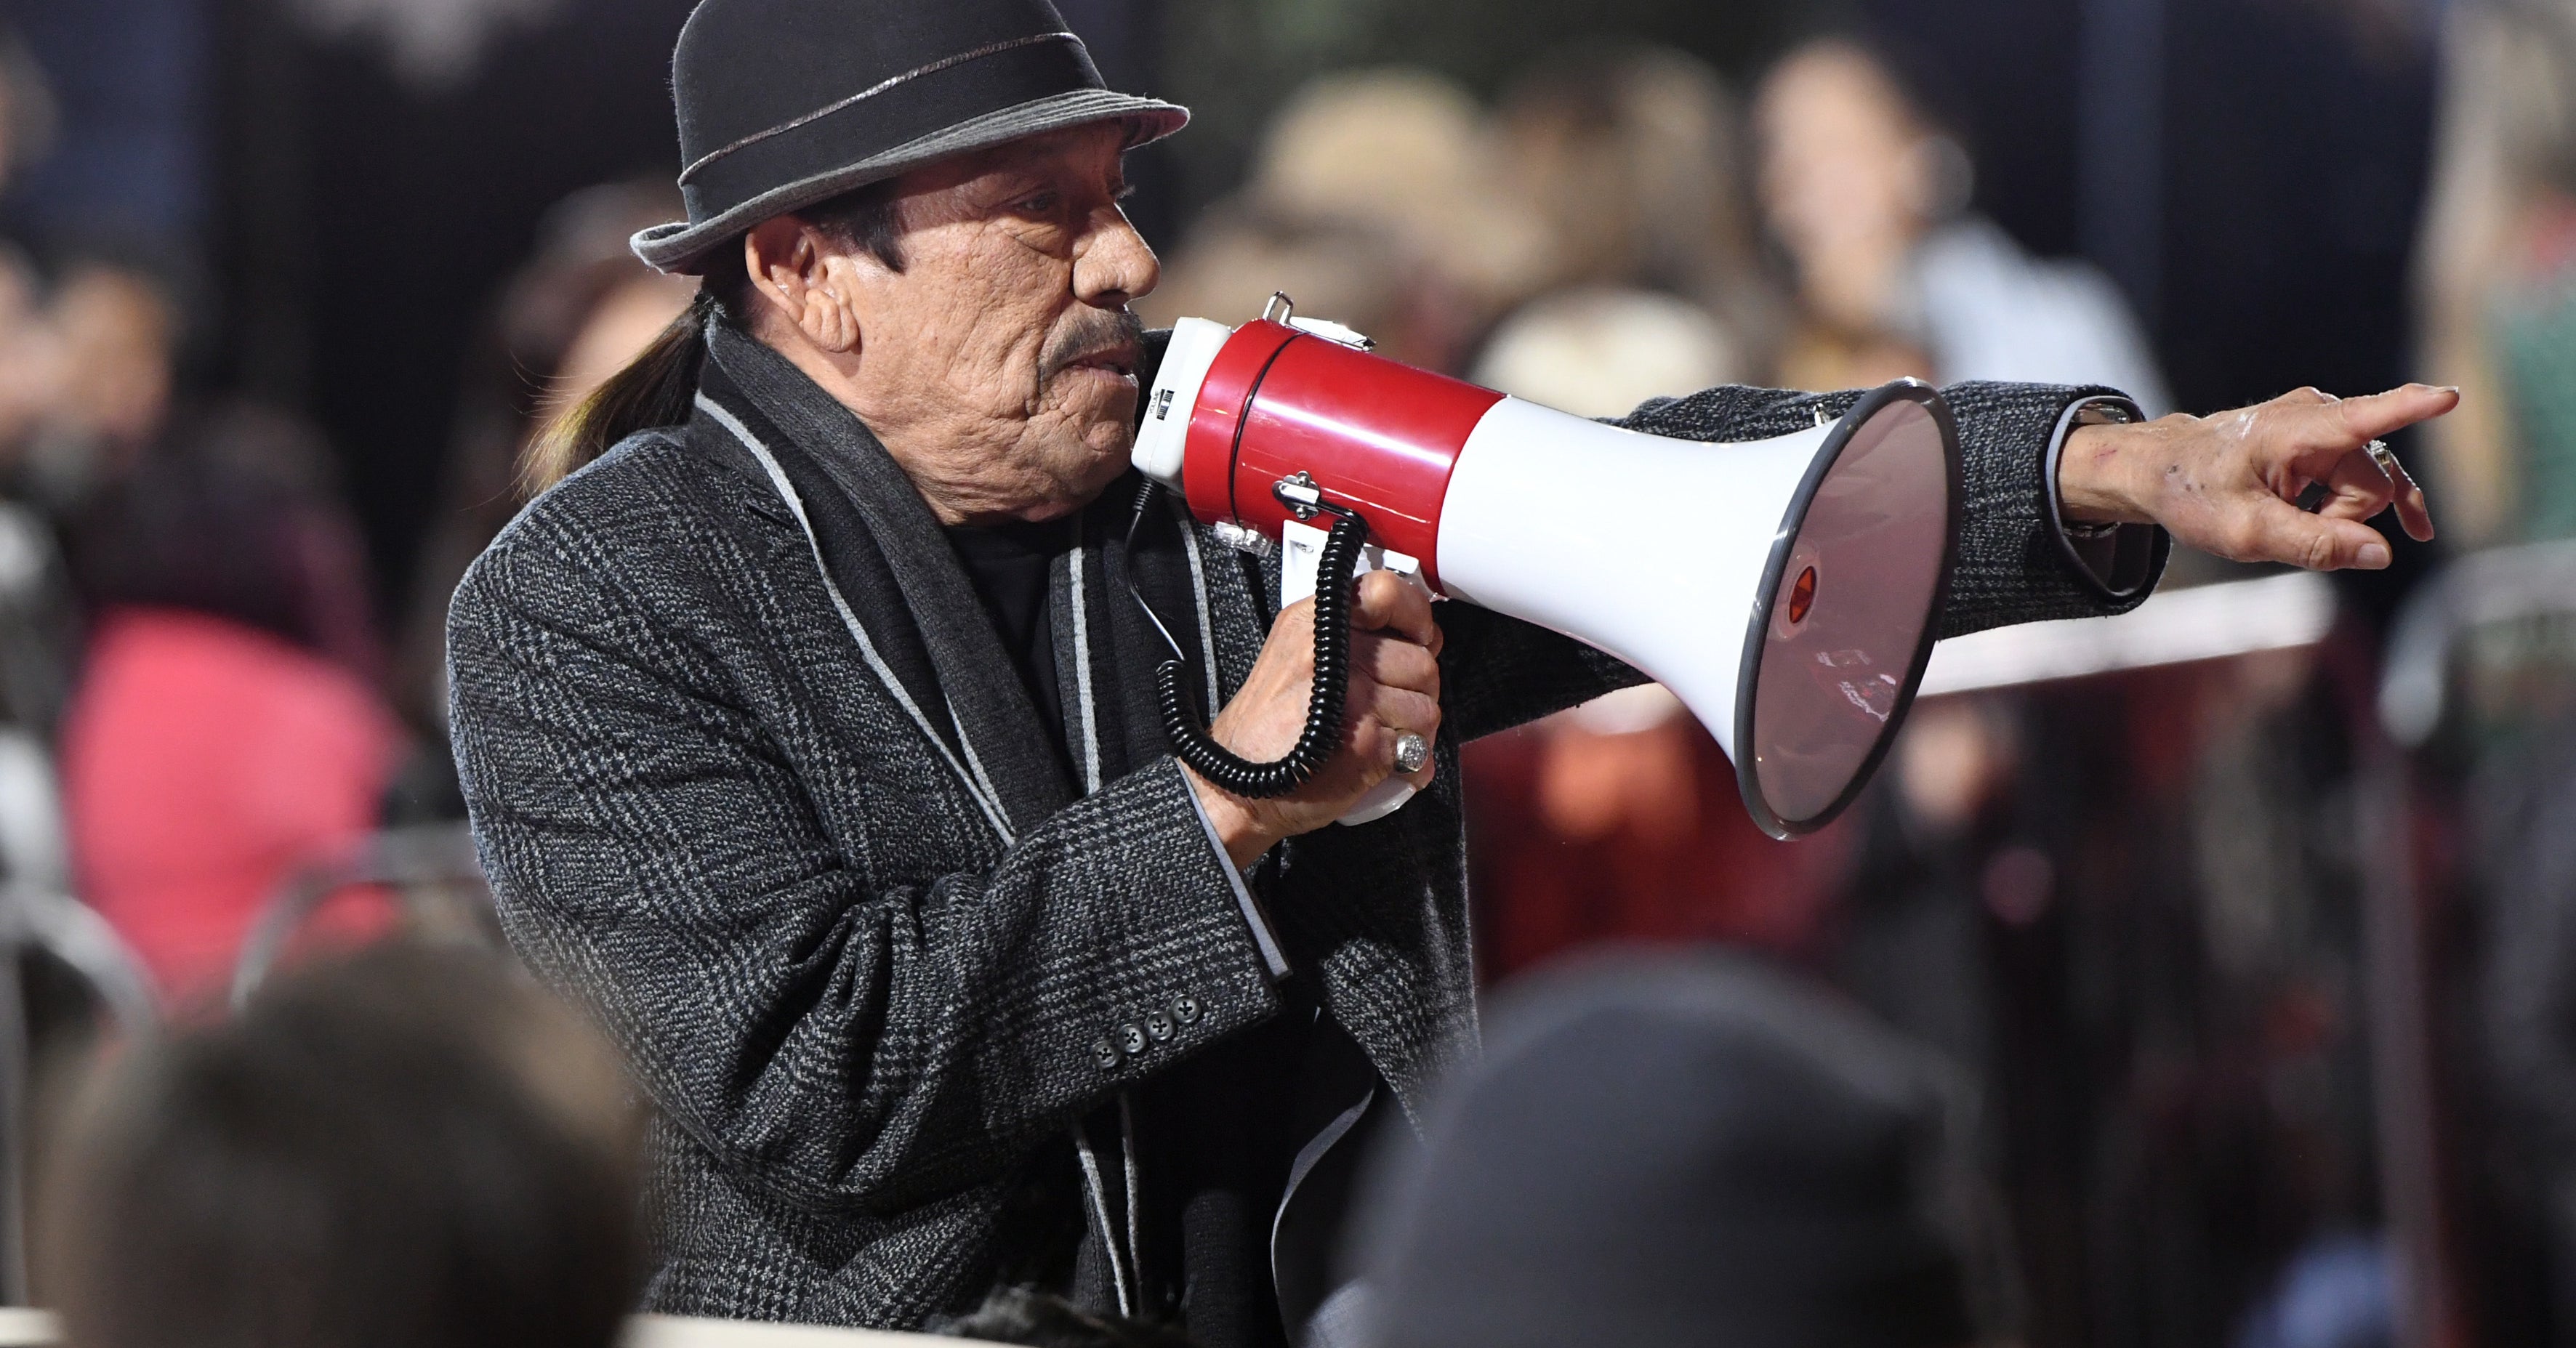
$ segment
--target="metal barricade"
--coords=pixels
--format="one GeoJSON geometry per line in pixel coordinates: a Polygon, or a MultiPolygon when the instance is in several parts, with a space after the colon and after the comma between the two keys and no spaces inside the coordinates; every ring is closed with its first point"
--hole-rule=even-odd
{"type": "Polygon", "coordinates": [[[71,973],[128,1039],[148,1037],[158,1025],[157,1000],[147,971],[109,924],[90,908],[65,894],[30,888],[0,888],[0,1303],[15,1307],[28,1305],[27,1213],[31,1190],[30,1139],[33,1125],[34,1051],[27,1015],[24,961],[31,954],[49,957],[71,973]]]}
{"type": "Polygon", "coordinates": [[[282,958],[299,930],[333,898],[352,889],[381,888],[396,892],[406,920],[417,934],[432,939],[498,944],[498,927],[490,895],[467,826],[455,823],[394,830],[375,835],[349,855],[301,868],[279,891],[252,925],[237,959],[230,995],[234,1008],[244,1006],[282,958]]]}

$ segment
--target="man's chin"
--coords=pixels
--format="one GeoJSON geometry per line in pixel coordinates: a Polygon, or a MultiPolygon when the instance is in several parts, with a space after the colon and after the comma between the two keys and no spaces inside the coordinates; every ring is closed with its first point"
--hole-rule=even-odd
{"type": "Polygon", "coordinates": [[[1132,455],[1136,427],[1138,402],[1131,389],[1124,396],[1077,401],[1065,409],[1062,422],[1071,439],[1085,447],[1088,453],[1115,454],[1122,462],[1132,455]]]}
{"type": "Polygon", "coordinates": [[[1048,491],[1067,504],[1086,506],[1129,470],[1132,459],[1133,431],[1124,421],[1095,423],[1056,442],[1043,458],[1045,476],[1053,484],[1048,491]]]}

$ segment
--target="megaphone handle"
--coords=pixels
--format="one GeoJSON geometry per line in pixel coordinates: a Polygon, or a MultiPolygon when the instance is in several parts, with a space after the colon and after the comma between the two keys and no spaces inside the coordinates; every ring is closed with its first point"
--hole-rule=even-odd
{"type": "Polygon", "coordinates": [[[1157,682],[1166,733],[1179,759],[1219,788],[1248,798],[1271,798],[1294,792],[1315,774],[1340,746],[1350,664],[1352,575],[1367,537],[1366,524],[1355,512],[1325,503],[1320,508],[1337,516],[1320,556],[1314,604],[1314,671],[1307,717],[1298,742],[1284,758],[1268,763],[1252,763],[1216,743],[1200,722],[1187,690],[1184,663],[1176,658],[1157,667],[1157,682]]]}

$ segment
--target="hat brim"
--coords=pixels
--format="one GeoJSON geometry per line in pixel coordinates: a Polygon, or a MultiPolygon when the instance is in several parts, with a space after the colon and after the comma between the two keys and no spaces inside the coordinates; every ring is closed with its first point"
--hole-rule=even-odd
{"type": "Polygon", "coordinates": [[[1168,137],[1187,124],[1191,113],[1180,105],[1104,90],[1078,90],[1054,95],[985,114],[856,163],[775,188],[702,223],[670,222],[638,232],[631,240],[632,251],[649,266],[668,274],[695,275],[714,251],[760,223],[939,160],[1062,129],[1122,120],[1134,126],[1128,149],[1168,137]]]}

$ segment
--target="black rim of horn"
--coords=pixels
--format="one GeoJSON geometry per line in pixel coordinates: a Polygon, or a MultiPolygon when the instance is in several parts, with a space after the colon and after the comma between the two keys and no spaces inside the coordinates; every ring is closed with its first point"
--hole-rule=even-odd
{"type": "Polygon", "coordinates": [[[1903,379],[1868,392],[1835,425],[1784,512],[1781,529],[1768,560],[1753,605],[1738,678],[1734,733],[1735,765],[1742,799],[1757,824],[1770,836],[1783,840],[1811,834],[1834,821],[1873,779],[1912,708],[1945,611],[1957,554],[1962,489],[1962,465],[1955,416],[1937,390],[1920,380],[1903,379]],[[1889,406],[1902,400],[1916,403],[1928,409],[1942,435],[1946,497],[1944,541],[1939,572],[1895,708],[1863,762],[1837,799],[1813,817],[1795,821],[1781,818],[1768,801],[1760,783],[1754,730],[1760,666],[1767,646],[1772,606],[1813,500],[1856,431],[1889,406]]]}

